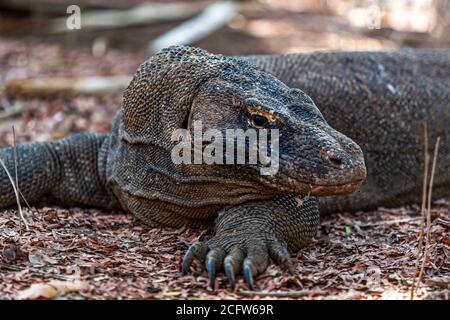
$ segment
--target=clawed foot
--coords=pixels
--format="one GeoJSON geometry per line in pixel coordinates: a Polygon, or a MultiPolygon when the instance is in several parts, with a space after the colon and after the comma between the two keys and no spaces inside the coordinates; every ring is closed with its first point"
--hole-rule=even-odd
{"type": "Polygon", "coordinates": [[[264,272],[267,268],[271,259],[288,271],[294,274],[294,268],[287,248],[274,236],[263,238],[248,234],[218,235],[206,242],[198,242],[190,246],[184,257],[182,265],[182,271],[184,275],[190,272],[190,267],[195,259],[205,264],[208,274],[211,288],[215,289],[216,272],[224,271],[234,291],[236,284],[235,276],[242,272],[249,289],[254,290],[254,277],[264,272]]]}

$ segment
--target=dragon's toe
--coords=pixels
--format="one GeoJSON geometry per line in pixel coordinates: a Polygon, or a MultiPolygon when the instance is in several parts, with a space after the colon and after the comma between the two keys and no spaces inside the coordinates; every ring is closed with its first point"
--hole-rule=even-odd
{"type": "Polygon", "coordinates": [[[205,259],[208,250],[207,246],[203,243],[202,242],[198,242],[190,246],[183,259],[182,266],[182,274],[185,275],[189,273],[190,267],[195,259],[196,259],[203,262],[205,259]]]}

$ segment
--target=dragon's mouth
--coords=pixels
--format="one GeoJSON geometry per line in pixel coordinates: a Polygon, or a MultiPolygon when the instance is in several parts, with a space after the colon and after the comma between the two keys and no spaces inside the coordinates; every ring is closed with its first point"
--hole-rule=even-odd
{"type": "Polygon", "coordinates": [[[344,184],[336,185],[321,185],[311,186],[311,189],[310,194],[314,196],[325,196],[340,195],[344,195],[352,193],[358,190],[362,183],[363,183],[364,179],[360,179],[353,182],[344,184]]]}
{"type": "Polygon", "coordinates": [[[266,181],[261,181],[265,186],[277,191],[275,193],[293,193],[304,196],[308,195],[315,196],[326,196],[345,195],[350,194],[358,190],[362,183],[364,182],[365,178],[361,178],[359,179],[355,179],[347,183],[337,184],[314,184],[306,182],[290,179],[285,180],[289,183],[287,183],[282,185],[273,183],[275,182],[264,180],[266,181]]]}
{"type": "Polygon", "coordinates": [[[280,160],[280,169],[275,176],[260,176],[258,182],[262,183],[264,187],[269,187],[271,191],[293,193],[300,195],[327,196],[342,195],[350,194],[357,191],[366,178],[366,169],[362,153],[360,157],[354,156],[352,161],[348,161],[348,164],[344,166],[336,166],[330,165],[325,172],[316,171],[312,170],[318,165],[314,162],[309,162],[311,169],[304,168],[305,166],[294,168],[280,160]]]}

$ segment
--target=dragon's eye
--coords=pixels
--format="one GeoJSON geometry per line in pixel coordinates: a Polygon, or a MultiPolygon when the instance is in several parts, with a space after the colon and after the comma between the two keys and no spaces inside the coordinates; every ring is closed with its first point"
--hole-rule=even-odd
{"type": "Polygon", "coordinates": [[[269,121],[269,120],[266,116],[259,114],[251,114],[249,120],[251,124],[252,125],[256,127],[262,127],[266,125],[269,121]]]}

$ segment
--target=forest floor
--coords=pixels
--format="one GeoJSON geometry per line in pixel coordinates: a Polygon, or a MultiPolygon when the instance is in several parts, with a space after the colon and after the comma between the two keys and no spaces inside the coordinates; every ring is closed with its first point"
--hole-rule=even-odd
{"type": "MultiPolygon", "coordinates": [[[[314,240],[294,258],[296,275],[289,275],[272,264],[263,275],[257,277],[255,290],[274,296],[262,297],[248,292],[243,280],[239,279],[236,292],[232,292],[224,276],[218,277],[218,289],[214,292],[206,288],[209,280],[199,266],[193,275],[182,276],[180,271],[181,259],[190,244],[209,235],[199,231],[184,229],[149,229],[130,215],[118,212],[112,213],[86,209],[35,208],[23,210],[30,225],[30,231],[21,232],[17,210],[4,210],[0,217],[0,299],[56,298],[67,299],[227,299],[245,298],[252,299],[277,298],[318,299],[409,299],[412,285],[417,271],[416,264],[418,239],[421,221],[419,207],[414,206],[387,210],[382,208],[374,212],[350,214],[335,214],[324,218],[314,240]]],[[[448,216],[449,202],[441,201],[435,203],[431,212],[432,219],[429,248],[422,281],[418,286],[415,297],[421,299],[449,299],[449,274],[450,220],[448,216]]]]}
{"type": "MultiPolygon", "coordinates": [[[[253,299],[276,298],[321,299],[409,299],[412,285],[417,274],[418,241],[421,228],[421,217],[419,205],[390,209],[380,208],[374,212],[340,213],[324,217],[314,240],[294,257],[296,275],[289,275],[272,264],[263,275],[257,278],[255,289],[270,295],[266,298],[247,291],[245,284],[239,279],[237,290],[232,292],[224,276],[218,278],[218,288],[214,293],[207,288],[207,276],[199,269],[194,275],[182,276],[180,270],[181,259],[189,245],[200,238],[208,238],[209,234],[197,230],[181,229],[149,229],[130,215],[119,212],[101,212],[96,210],[76,208],[68,209],[45,207],[24,208],[24,215],[30,226],[29,232],[21,229],[17,211],[12,209],[0,211],[0,299],[56,298],[63,299],[143,299],[225,299],[246,298],[253,299]]],[[[109,132],[114,115],[122,101],[121,93],[94,95],[71,94],[67,95],[36,96],[4,95],[0,91],[0,148],[13,144],[12,129],[14,125],[17,143],[58,139],[79,131],[109,132]]],[[[148,55],[142,50],[111,50],[101,56],[94,56],[87,47],[68,47],[58,42],[32,41],[0,37],[0,88],[11,79],[96,76],[131,75],[148,55]]],[[[316,27],[302,34],[285,20],[279,22],[260,19],[244,22],[240,20],[216,35],[217,41],[205,40],[198,44],[214,52],[241,54],[250,53],[283,53],[300,50],[331,49],[337,43],[350,42],[354,50],[366,46],[378,49],[390,49],[398,47],[390,41],[354,36],[349,32],[318,37],[316,27]],[[248,31],[246,40],[229,45],[237,37],[235,24],[244,23],[248,31]],[[269,34],[260,34],[270,23],[274,23],[269,34]]],[[[432,204],[430,238],[422,280],[417,289],[415,299],[450,299],[450,232],[449,201],[441,200],[432,204]]],[[[304,15],[295,21],[303,31],[307,24],[318,25],[304,15]]]]}

